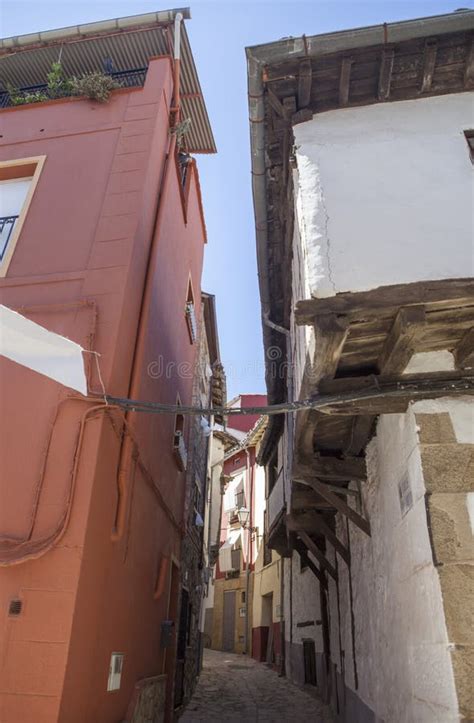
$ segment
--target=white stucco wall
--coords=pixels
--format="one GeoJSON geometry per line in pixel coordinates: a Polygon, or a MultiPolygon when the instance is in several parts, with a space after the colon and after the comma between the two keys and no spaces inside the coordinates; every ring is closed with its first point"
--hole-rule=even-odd
{"type": "MultiPolygon", "coordinates": [[[[414,411],[433,411],[430,405],[439,404],[439,411],[451,411],[465,434],[467,409],[465,403],[452,400],[414,404],[406,414],[383,415],[379,418],[376,436],[367,448],[368,479],[363,488],[363,502],[372,526],[371,539],[349,522],[352,563],[353,609],[355,621],[355,651],[359,688],[355,690],[348,576],[348,568],[339,561],[339,579],[342,647],[344,651],[345,683],[386,723],[447,723],[459,720],[456,694],[439,577],[433,562],[425,504],[425,491],[414,411]],[[413,506],[402,517],[398,486],[403,479],[408,479],[413,497],[413,506]]],[[[331,648],[334,662],[340,666],[337,628],[331,626],[331,648]]],[[[333,622],[337,619],[337,602],[335,584],[331,584],[330,611],[333,622]]],[[[347,542],[346,520],[338,516],[338,534],[341,540],[347,542]]]]}
{"type": "Polygon", "coordinates": [[[473,168],[463,131],[474,128],[474,94],[470,92],[429,98],[337,110],[319,114],[311,120],[294,128],[297,151],[296,204],[305,270],[301,291],[307,285],[312,295],[324,297],[343,291],[360,291],[391,284],[469,276],[473,271],[473,168]]]}

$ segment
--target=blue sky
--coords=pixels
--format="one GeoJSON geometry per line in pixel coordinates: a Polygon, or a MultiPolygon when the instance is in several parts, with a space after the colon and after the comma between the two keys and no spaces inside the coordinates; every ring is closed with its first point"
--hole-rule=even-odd
{"type": "Polygon", "coordinates": [[[221,0],[195,0],[188,2],[159,4],[158,0],[0,0],[0,32],[2,37],[128,15],[190,5],[192,16],[187,27],[218,148],[218,156],[200,157],[199,163],[209,241],[206,251],[203,289],[216,295],[222,358],[227,370],[229,399],[238,393],[264,392],[264,374],[250,177],[249,133],[247,105],[245,46],[272,41],[287,36],[308,35],[367,25],[438,14],[473,5],[463,0],[370,0],[363,2],[356,0],[257,0],[253,2],[221,0]]]}

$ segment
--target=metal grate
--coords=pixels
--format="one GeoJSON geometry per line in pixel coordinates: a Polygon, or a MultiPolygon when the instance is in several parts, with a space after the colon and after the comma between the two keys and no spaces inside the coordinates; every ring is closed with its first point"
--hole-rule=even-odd
{"type": "Polygon", "coordinates": [[[10,239],[14,226],[18,218],[18,215],[11,215],[13,216],[0,217],[0,262],[2,261],[10,239]]]}
{"type": "MultiPolygon", "coordinates": [[[[108,73],[111,77],[119,83],[121,87],[139,87],[144,85],[147,69],[146,67],[141,67],[108,73]]],[[[36,93],[48,94],[48,85],[44,83],[39,85],[24,86],[17,89],[15,94],[20,97],[36,93]]],[[[0,93],[0,108],[5,108],[13,105],[9,91],[4,91],[0,93]]]]}
{"type": "Polygon", "coordinates": [[[9,615],[12,616],[17,616],[21,614],[22,608],[22,601],[19,599],[14,599],[10,601],[9,608],[9,615]]]}

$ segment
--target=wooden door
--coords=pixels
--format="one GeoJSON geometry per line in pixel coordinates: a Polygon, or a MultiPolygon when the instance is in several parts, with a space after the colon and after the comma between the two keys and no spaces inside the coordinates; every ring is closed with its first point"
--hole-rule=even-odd
{"type": "Polygon", "coordinates": [[[223,642],[222,647],[224,651],[230,652],[234,651],[235,627],[236,591],[225,591],[224,594],[223,617],[223,642]]]}

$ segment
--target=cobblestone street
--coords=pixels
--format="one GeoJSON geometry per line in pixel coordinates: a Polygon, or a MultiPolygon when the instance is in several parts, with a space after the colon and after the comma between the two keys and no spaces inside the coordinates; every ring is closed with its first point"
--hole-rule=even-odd
{"type": "Polygon", "coordinates": [[[333,717],[325,706],[312,694],[300,689],[285,678],[281,678],[265,665],[245,656],[215,651],[205,649],[204,654],[204,664],[196,691],[185,712],[180,719],[180,723],[196,723],[200,721],[281,721],[311,721],[311,723],[329,723],[333,721],[333,717]]]}

